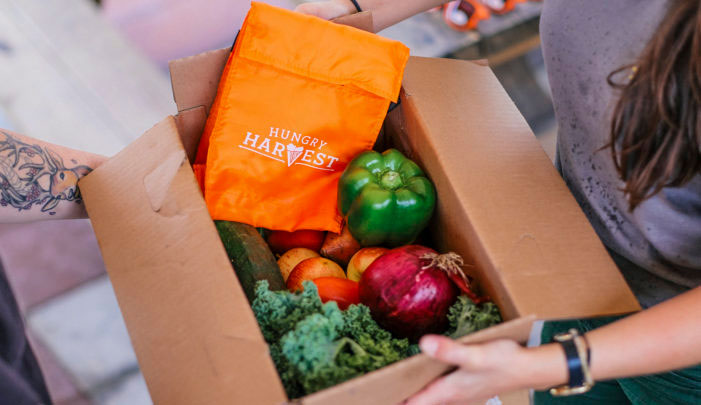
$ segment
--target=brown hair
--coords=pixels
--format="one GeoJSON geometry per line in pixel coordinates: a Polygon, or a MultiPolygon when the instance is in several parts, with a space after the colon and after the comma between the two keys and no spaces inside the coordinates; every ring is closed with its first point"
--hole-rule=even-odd
{"type": "Polygon", "coordinates": [[[614,110],[609,144],[605,148],[610,148],[617,171],[625,184],[623,190],[627,197],[631,211],[648,198],[660,192],[662,188],[683,186],[701,171],[701,2],[697,0],[678,0],[673,2],[666,16],[634,66],[624,66],[611,73],[608,78],[609,85],[621,90],[621,95],[614,110]],[[627,83],[616,83],[614,79],[627,72],[632,72],[627,83]]]}

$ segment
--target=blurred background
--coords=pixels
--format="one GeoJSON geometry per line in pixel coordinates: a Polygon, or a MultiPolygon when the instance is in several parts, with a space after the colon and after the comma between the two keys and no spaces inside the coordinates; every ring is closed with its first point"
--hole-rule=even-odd
{"type": "MultiPolygon", "coordinates": [[[[175,113],[166,62],[212,49],[231,46],[250,4],[248,0],[0,0],[0,126],[43,140],[105,155],[113,155],[165,116],[175,113]]],[[[29,335],[44,372],[53,399],[56,404],[151,404],[88,220],[75,220],[18,225],[0,225],[0,254],[26,320],[29,335]]],[[[487,60],[551,158],[554,154],[556,129],[538,37],[540,3],[521,0],[473,0],[452,3],[444,9],[424,13],[379,33],[409,45],[413,55],[487,60]]],[[[295,0],[261,0],[290,10],[303,1],[295,0]]]]}

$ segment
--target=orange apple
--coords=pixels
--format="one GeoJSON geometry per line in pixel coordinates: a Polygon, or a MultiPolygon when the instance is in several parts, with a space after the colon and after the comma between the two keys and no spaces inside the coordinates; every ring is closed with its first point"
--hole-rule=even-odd
{"type": "Polygon", "coordinates": [[[303,290],[302,282],[308,280],[310,281],[322,277],[330,277],[347,278],[342,268],[334,262],[328,259],[320,257],[312,257],[304,260],[297,264],[287,278],[286,285],[289,291],[303,290]]]}
{"type": "Polygon", "coordinates": [[[364,271],[379,257],[389,250],[381,247],[368,247],[360,250],[354,254],[349,263],[347,270],[347,275],[348,279],[359,282],[364,271]]]}
{"type": "Polygon", "coordinates": [[[318,253],[310,249],[306,248],[293,248],[284,253],[278,260],[277,262],[284,280],[287,281],[289,275],[297,264],[306,259],[316,257],[321,257],[318,253]]]}

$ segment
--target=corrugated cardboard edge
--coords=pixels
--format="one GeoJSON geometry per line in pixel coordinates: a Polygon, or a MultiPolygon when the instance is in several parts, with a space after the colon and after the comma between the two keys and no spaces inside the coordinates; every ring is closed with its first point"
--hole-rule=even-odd
{"type": "MultiPolygon", "coordinates": [[[[361,378],[351,380],[326,390],[305,397],[292,402],[296,404],[313,405],[325,405],[329,404],[340,405],[375,404],[397,404],[415,393],[435,379],[453,369],[453,367],[432,359],[422,353],[413,357],[365,375],[361,378]]],[[[460,343],[468,344],[485,342],[497,339],[511,339],[522,343],[526,342],[531,331],[535,316],[531,316],[513,320],[472,334],[459,339],[460,343]]]]}
{"type": "Polygon", "coordinates": [[[190,166],[181,164],[185,155],[173,117],[168,117],[107,162],[80,181],[79,185],[143,374],[155,403],[172,404],[229,404],[234,398],[241,403],[280,403],[286,401],[285,394],[256,321],[240,286],[209,215],[190,166]],[[149,192],[148,184],[159,186],[149,192]]]}

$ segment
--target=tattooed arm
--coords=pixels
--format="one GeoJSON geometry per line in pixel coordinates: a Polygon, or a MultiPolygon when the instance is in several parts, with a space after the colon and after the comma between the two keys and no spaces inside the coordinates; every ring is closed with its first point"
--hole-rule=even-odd
{"type": "Polygon", "coordinates": [[[47,143],[0,129],[0,223],[17,222],[27,222],[45,219],[59,219],[78,218],[86,216],[80,193],[77,187],[77,181],[104,161],[105,157],[75,150],[47,143]]]}

